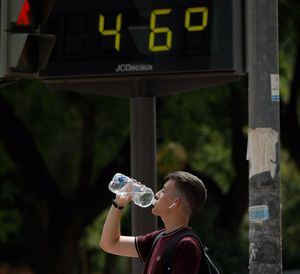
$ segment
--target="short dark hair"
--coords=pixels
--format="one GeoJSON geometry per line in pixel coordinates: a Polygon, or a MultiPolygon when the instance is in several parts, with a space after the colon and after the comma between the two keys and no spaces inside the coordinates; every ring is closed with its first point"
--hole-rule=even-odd
{"type": "Polygon", "coordinates": [[[165,183],[169,180],[173,180],[179,192],[183,194],[190,207],[191,210],[191,214],[194,214],[200,211],[205,203],[205,202],[207,198],[207,191],[205,186],[203,182],[196,176],[191,174],[192,173],[181,171],[175,171],[165,176],[165,183]]]}

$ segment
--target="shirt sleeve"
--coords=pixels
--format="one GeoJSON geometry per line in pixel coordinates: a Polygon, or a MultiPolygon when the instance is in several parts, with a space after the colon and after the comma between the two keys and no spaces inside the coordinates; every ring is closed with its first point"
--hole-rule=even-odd
{"type": "Polygon", "coordinates": [[[173,260],[173,270],[172,274],[183,274],[181,273],[190,274],[196,274],[198,273],[202,257],[200,245],[196,239],[192,237],[185,237],[179,241],[175,248],[175,250],[173,260]]]}
{"type": "Polygon", "coordinates": [[[135,246],[140,259],[141,259],[142,262],[146,262],[152,248],[153,242],[157,234],[161,232],[163,230],[158,230],[160,231],[155,231],[144,235],[138,236],[135,239],[135,246]]]}

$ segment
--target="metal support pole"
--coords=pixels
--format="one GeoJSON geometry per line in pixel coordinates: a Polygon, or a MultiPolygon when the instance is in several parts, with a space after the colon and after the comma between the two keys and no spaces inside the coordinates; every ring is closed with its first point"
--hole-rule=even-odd
{"type": "MultiPolygon", "coordinates": [[[[135,97],[131,99],[131,176],[149,187],[154,191],[156,190],[156,122],[155,97],[135,97]]],[[[132,205],[132,235],[140,235],[152,231],[157,228],[157,220],[151,213],[151,208],[145,209],[132,205]]],[[[132,266],[132,274],[141,274],[144,267],[139,259],[133,259],[132,266]]]]}
{"type": "Polygon", "coordinates": [[[249,273],[252,274],[262,273],[267,274],[275,274],[282,273],[282,255],[281,214],[280,179],[280,150],[279,89],[278,62],[278,0],[247,0],[248,31],[247,41],[248,51],[249,93],[249,128],[247,157],[250,162],[249,177],[249,239],[250,243],[249,250],[250,255],[249,264],[249,273]]]}

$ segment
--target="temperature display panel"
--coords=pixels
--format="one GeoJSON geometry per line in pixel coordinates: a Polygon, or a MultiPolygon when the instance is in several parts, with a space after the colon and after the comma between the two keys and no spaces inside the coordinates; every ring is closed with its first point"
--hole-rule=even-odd
{"type": "Polygon", "coordinates": [[[155,0],[150,1],[146,0],[112,0],[108,1],[94,0],[79,1],[75,0],[58,1],[47,23],[42,28],[45,32],[55,34],[57,38],[55,47],[49,61],[47,68],[40,75],[56,77],[94,75],[138,75],[168,73],[226,71],[235,71],[234,54],[234,30],[233,10],[234,0],[155,0]]]}

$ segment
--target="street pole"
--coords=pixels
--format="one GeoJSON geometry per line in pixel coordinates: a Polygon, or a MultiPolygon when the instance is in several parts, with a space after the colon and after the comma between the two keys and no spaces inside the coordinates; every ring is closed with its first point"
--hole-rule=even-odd
{"type": "MultiPolygon", "coordinates": [[[[149,187],[154,191],[156,190],[156,113],[155,97],[142,97],[139,96],[131,98],[131,177],[138,180],[149,187]]],[[[157,220],[151,213],[151,207],[147,208],[140,208],[132,204],[132,235],[141,235],[154,230],[157,228],[157,220]]],[[[132,274],[142,274],[144,266],[139,259],[133,259],[132,264],[132,274]]]]}
{"type": "Polygon", "coordinates": [[[256,274],[261,273],[266,274],[275,274],[282,273],[282,247],[281,224],[280,167],[280,141],[279,97],[278,52],[278,0],[247,0],[247,43],[248,53],[247,57],[249,81],[249,125],[247,158],[249,162],[249,254],[249,274],[256,274]]]}

